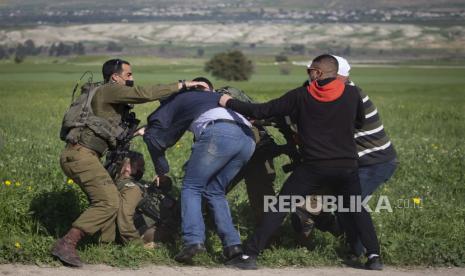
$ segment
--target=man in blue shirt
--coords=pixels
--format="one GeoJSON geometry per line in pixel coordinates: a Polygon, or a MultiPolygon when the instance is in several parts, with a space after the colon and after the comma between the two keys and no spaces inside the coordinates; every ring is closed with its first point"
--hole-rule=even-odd
{"type": "Polygon", "coordinates": [[[185,168],[185,174],[182,185],[181,198],[182,233],[185,246],[181,252],[174,257],[177,262],[190,262],[195,254],[204,252],[205,228],[201,208],[202,197],[206,200],[213,214],[218,233],[222,242],[226,259],[226,264],[242,253],[241,241],[238,232],[234,227],[225,193],[226,188],[237,173],[249,160],[255,149],[255,144],[250,122],[241,115],[233,111],[219,106],[218,102],[221,95],[210,91],[188,91],[168,99],[148,117],[148,124],[145,130],[144,139],[152,158],[157,175],[156,182],[163,182],[169,170],[169,164],[165,157],[165,151],[176,143],[187,130],[193,132],[194,138],[191,155],[185,168]]]}

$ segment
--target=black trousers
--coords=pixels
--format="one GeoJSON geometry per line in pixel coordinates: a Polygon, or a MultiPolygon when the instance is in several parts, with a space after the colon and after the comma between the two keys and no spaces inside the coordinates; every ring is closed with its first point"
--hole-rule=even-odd
{"type": "MultiPolygon", "coordinates": [[[[291,196],[295,195],[304,196],[315,194],[320,190],[329,186],[333,187],[337,195],[343,195],[343,207],[347,209],[350,205],[349,197],[354,196],[361,195],[361,190],[357,168],[344,168],[322,167],[306,164],[302,164],[294,170],[284,184],[278,196],[291,196]]],[[[261,223],[258,227],[253,235],[248,241],[246,247],[246,252],[248,255],[257,256],[266,246],[270,237],[277,231],[288,213],[286,212],[266,212],[261,223]]],[[[367,250],[367,255],[372,254],[379,254],[379,245],[375,230],[369,213],[362,207],[360,212],[353,212],[343,213],[354,225],[361,239],[363,245],[367,250]]]]}

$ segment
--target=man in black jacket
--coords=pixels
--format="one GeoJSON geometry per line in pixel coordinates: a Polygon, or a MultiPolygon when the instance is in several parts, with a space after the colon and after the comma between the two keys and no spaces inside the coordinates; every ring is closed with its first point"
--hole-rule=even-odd
{"type": "MultiPolygon", "coordinates": [[[[350,206],[349,197],[355,195],[360,196],[361,192],[357,167],[357,153],[355,143],[353,138],[356,126],[360,126],[364,120],[363,103],[357,90],[351,86],[347,86],[341,81],[336,79],[338,68],[338,61],[332,55],[321,55],[314,59],[310,68],[308,68],[312,81],[307,87],[299,87],[290,91],[281,97],[262,104],[243,103],[224,94],[220,100],[220,104],[252,118],[262,119],[274,116],[280,116],[293,115],[298,128],[299,137],[302,142],[301,149],[303,160],[302,164],[296,168],[284,184],[278,197],[287,198],[291,196],[305,196],[313,194],[322,187],[333,186],[338,195],[342,195],[344,209],[350,206]]],[[[247,269],[256,268],[256,257],[265,247],[269,239],[282,223],[288,212],[279,211],[266,213],[262,222],[248,242],[245,255],[240,257],[237,267],[247,269]]],[[[345,213],[351,217],[360,235],[361,240],[367,251],[368,260],[365,266],[369,269],[382,270],[378,241],[371,218],[365,209],[361,208],[360,212],[345,213]]]]}
{"type": "MultiPolygon", "coordinates": [[[[364,123],[361,128],[357,128],[354,137],[357,148],[358,156],[358,163],[359,167],[358,171],[360,182],[362,199],[367,196],[373,194],[376,189],[391,178],[395,171],[398,163],[397,156],[393,143],[389,138],[386,132],[377,109],[371,98],[367,95],[349,79],[349,75],[351,67],[345,58],[333,55],[338,61],[339,67],[337,78],[345,83],[346,85],[355,86],[361,95],[365,112],[365,118],[364,123]]],[[[358,238],[358,234],[351,221],[344,221],[344,217],[339,216],[336,218],[332,213],[323,213],[320,215],[309,214],[304,208],[297,211],[299,217],[293,216],[299,219],[298,225],[300,229],[295,229],[301,232],[302,242],[306,243],[310,241],[308,232],[304,233],[302,225],[310,225],[322,231],[327,231],[328,226],[336,225],[340,227],[351,228],[345,231],[350,234],[346,237],[350,247],[350,252],[347,260],[357,261],[362,254],[364,250],[363,246],[358,238]]],[[[337,237],[342,232],[331,232],[337,237]]]]}

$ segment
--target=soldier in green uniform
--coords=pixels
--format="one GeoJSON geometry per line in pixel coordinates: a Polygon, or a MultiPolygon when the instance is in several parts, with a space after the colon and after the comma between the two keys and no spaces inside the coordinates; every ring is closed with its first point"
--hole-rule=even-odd
{"type": "Polygon", "coordinates": [[[126,156],[124,160],[119,174],[116,180],[116,185],[120,194],[121,199],[120,203],[120,207],[117,214],[116,222],[121,239],[123,242],[136,241],[141,241],[139,232],[134,225],[134,216],[137,206],[143,197],[142,184],[138,181],[140,181],[144,173],[145,164],[143,156],[141,153],[130,151],[126,156]]]}
{"type": "Polygon", "coordinates": [[[100,158],[110,147],[114,146],[117,136],[122,133],[121,125],[124,116],[128,109],[126,105],[143,103],[158,100],[177,92],[183,88],[196,86],[207,87],[206,83],[198,82],[181,82],[165,85],[158,85],[147,87],[133,86],[134,81],[130,64],[126,61],[118,59],[113,59],[105,62],[102,69],[104,84],[96,87],[88,95],[92,112],[87,116],[70,116],[82,118],[75,125],[66,121],[68,112],[65,116],[63,124],[69,127],[62,130],[62,137],[67,143],[60,157],[60,164],[65,174],[76,182],[86,194],[90,202],[89,208],[82,213],[65,236],[57,241],[53,247],[52,254],[68,265],[77,266],[83,266],[76,250],[76,246],[80,239],[86,235],[91,235],[97,232],[101,231],[101,241],[110,242],[115,239],[115,221],[120,205],[120,195],[113,180],[100,162],[100,158]]]}
{"type": "Polygon", "coordinates": [[[142,154],[134,151],[129,151],[126,155],[116,180],[116,184],[121,196],[121,202],[116,221],[120,236],[123,242],[133,241],[143,243],[145,248],[153,248],[155,242],[167,242],[172,241],[176,234],[179,223],[179,211],[177,208],[176,201],[169,193],[172,185],[171,180],[161,182],[147,183],[141,180],[143,176],[145,168],[145,162],[142,154]]]}

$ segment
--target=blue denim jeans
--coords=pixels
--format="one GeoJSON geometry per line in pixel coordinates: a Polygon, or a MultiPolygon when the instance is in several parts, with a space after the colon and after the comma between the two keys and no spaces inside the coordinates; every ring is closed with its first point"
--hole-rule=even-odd
{"type": "Polygon", "coordinates": [[[217,122],[208,126],[193,144],[190,158],[186,166],[181,193],[181,208],[183,241],[185,245],[204,243],[205,237],[205,227],[201,207],[202,198],[207,201],[207,205],[212,212],[219,236],[224,247],[241,244],[239,235],[234,226],[225,194],[226,188],[234,177],[250,158],[255,148],[255,144],[252,132],[248,127],[222,122],[217,122]]]}
{"type": "MultiPolygon", "coordinates": [[[[391,178],[395,171],[397,166],[397,159],[395,159],[390,161],[378,164],[367,166],[363,166],[359,167],[358,172],[360,181],[362,198],[372,194],[376,189],[391,178]]],[[[351,245],[353,253],[358,256],[362,255],[364,248],[361,242],[359,237],[353,232],[352,233],[349,229],[348,234],[348,240],[351,245]]],[[[353,224],[353,223],[344,220],[343,216],[338,216],[338,219],[340,219],[341,224],[344,229],[353,228],[353,224]]],[[[351,230],[355,232],[355,229],[351,230]]]]}
{"type": "Polygon", "coordinates": [[[391,178],[395,171],[397,166],[397,159],[396,159],[383,163],[368,166],[362,166],[358,169],[361,188],[362,196],[363,198],[374,193],[376,189],[391,178]]]}

